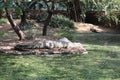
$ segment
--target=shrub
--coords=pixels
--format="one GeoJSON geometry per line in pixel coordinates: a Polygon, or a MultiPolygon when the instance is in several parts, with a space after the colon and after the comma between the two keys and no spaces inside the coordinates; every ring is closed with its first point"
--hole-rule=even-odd
{"type": "Polygon", "coordinates": [[[58,32],[60,36],[68,38],[69,40],[73,40],[74,35],[73,37],[74,34],[75,33],[70,31],[67,29],[62,29],[62,30],[58,32]],[[70,33],[74,33],[72,34],[70,33]]]}
{"type": "Polygon", "coordinates": [[[75,28],[74,23],[73,21],[68,18],[64,17],[66,16],[58,15],[54,15],[51,20],[50,25],[51,27],[56,28],[75,28]]]}
{"type": "Polygon", "coordinates": [[[17,8],[14,13],[14,10],[12,13],[13,18],[16,19],[20,19],[22,14],[22,10],[19,8],[17,8]]]}
{"type": "Polygon", "coordinates": [[[3,38],[8,37],[8,34],[3,32],[0,32],[0,38],[3,38]]]}
{"type": "Polygon", "coordinates": [[[112,13],[109,14],[102,17],[101,22],[103,25],[103,26],[108,27],[117,27],[119,23],[119,20],[116,14],[112,13]]]}
{"type": "Polygon", "coordinates": [[[36,17],[38,22],[44,22],[48,15],[45,11],[44,13],[43,13],[36,15],[38,17],[36,17]]]}
{"type": "Polygon", "coordinates": [[[2,18],[4,12],[3,9],[0,9],[0,18],[2,18]]]}

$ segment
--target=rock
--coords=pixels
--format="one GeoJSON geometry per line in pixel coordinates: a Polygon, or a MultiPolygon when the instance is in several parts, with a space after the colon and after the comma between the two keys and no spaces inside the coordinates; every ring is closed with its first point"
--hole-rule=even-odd
{"type": "Polygon", "coordinates": [[[54,48],[62,48],[63,46],[62,42],[56,41],[54,41],[54,48]]]}
{"type": "Polygon", "coordinates": [[[74,47],[73,43],[68,43],[67,48],[73,48],[74,47]]]}
{"type": "Polygon", "coordinates": [[[54,44],[53,41],[49,41],[51,40],[47,41],[44,41],[43,44],[43,48],[48,48],[49,49],[54,48],[54,44]]]}
{"type": "MultiPolygon", "coordinates": [[[[70,44],[68,42],[62,42],[63,48],[68,48],[68,44],[70,44]]],[[[70,42],[70,43],[72,43],[70,42]]]]}
{"type": "Polygon", "coordinates": [[[57,40],[60,42],[64,42],[71,43],[71,41],[64,37],[64,38],[57,40]]]}
{"type": "Polygon", "coordinates": [[[72,42],[66,38],[61,38],[63,39],[60,39],[56,41],[52,40],[54,41],[50,40],[44,41],[35,42],[28,44],[19,44],[14,47],[15,50],[20,50],[18,51],[22,50],[22,51],[34,49],[34,50],[39,49],[41,50],[39,52],[38,50],[38,54],[40,52],[48,52],[49,50],[49,53],[57,53],[55,52],[59,53],[57,52],[62,53],[78,53],[76,52],[80,53],[78,52],[84,52],[84,54],[87,54],[88,53],[86,49],[83,47],[81,43],[72,42]],[[55,49],[59,49],[56,51],[51,51],[55,49]],[[43,51],[41,51],[42,48],[43,51]]]}
{"type": "Polygon", "coordinates": [[[30,46],[34,49],[41,49],[45,47],[45,46],[44,42],[42,42],[38,41],[40,42],[35,42],[28,45],[30,46]]]}
{"type": "Polygon", "coordinates": [[[68,43],[67,48],[82,48],[84,47],[80,44],[82,43],[78,43],[74,42],[76,43],[68,43]]]}
{"type": "Polygon", "coordinates": [[[38,48],[44,48],[44,43],[43,42],[39,42],[37,45],[40,47],[38,48]]]}
{"type": "Polygon", "coordinates": [[[84,51],[84,52],[81,53],[83,54],[88,54],[88,51],[84,51]]]}

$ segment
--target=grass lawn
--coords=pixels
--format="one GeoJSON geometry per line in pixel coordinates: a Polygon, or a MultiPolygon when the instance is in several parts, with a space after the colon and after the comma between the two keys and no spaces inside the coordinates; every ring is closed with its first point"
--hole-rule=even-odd
{"type": "Polygon", "coordinates": [[[58,34],[66,36],[72,40],[72,41],[81,42],[85,47],[88,50],[89,54],[84,54],[86,55],[81,54],[67,55],[58,55],[40,56],[32,55],[20,56],[6,55],[0,54],[0,80],[120,80],[120,34],[109,34],[105,33],[89,34],[71,33],[65,32],[61,32],[58,34]]]}

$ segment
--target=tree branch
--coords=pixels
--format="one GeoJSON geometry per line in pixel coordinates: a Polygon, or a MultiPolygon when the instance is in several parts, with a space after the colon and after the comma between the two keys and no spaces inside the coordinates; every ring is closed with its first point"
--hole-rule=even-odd
{"type": "Polygon", "coordinates": [[[18,26],[16,26],[16,24],[13,20],[13,18],[9,11],[7,7],[8,3],[7,0],[4,0],[5,7],[5,11],[7,18],[13,29],[16,33],[18,36],[20,41],[21,40],[25,38],[25,36],[23,32],[22,32],[18,26]]]}
{"type": "Polygon", "coordinates": [[[22,8],[20,4],[16,1],[14,1],[15,5],[19,7],[20,8],[22,8]]]}
{"type": "Polygon", "coordinates": [[[29,4],[28,9],[31,9],[36,3],[37,5],[38,0],[34,0],[36,1],[32,1],[30,5],[29,4]]]}
{"type": "Polygon", "coordinates": [[[47,10],[49,11],[50,9],[47,1],[45,0],[43,0],[46,6],[47,6],[47,10]]]}

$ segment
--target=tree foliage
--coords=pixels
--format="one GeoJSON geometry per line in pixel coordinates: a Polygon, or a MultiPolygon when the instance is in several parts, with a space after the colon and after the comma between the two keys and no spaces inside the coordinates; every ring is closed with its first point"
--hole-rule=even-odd
{"type": "MultiPolygon", "coordinates": [[[[48,14],[46,18],[44,19],[43,34],[41,35],[47,35],[47,27],[49,24],[53,15],[56,10],[62,9],[67,11],[67,17],[77,22],[81,22],[85,21],[85,17],[86,17],[85,13],[88,11],[105,11],[110,14],[110,15],[106,17],[110,17],[110,16],[113,11],[120,11],[120,4],[119,6],[120,1],[118,0],[30,0],[32,1],[26,0],[0,0],[0,5],[1,3],[0,7],[4,7],[9,21],[10,22],[12,27],[15,31],[18,35],[20,39],[22,39],[22,35],[21,38],[18,33],[22,29],[21,27],[23,26],[18,26],[15,24],[11,14],[11,9],[16,10],[18,11],[21,21],[20,25],[23,25],[28,24],[27,19],[28,14],[30,9],[32,9],[35,5],[39,3],[41,8],[39,9],[45,9],[47,14],[48,14]],[[59,8],[59,6],[62,6],[62,8],[59,8]],[[16,28],[18,31],[15,30],[16,28]],[[17,27],[17,28],[15,27],[16,25],[17,27]]],[[[115,23],[117,23],[117,19],[113,17],[109,18],[115,21],[115,23]]]]}

